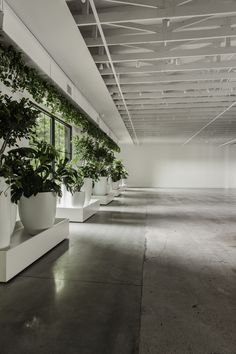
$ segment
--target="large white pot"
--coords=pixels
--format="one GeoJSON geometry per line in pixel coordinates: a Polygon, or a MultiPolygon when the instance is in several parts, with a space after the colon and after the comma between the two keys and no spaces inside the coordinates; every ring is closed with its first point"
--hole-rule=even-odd
{"type": "Polygon", "coordinates": [[[112,190],[112,181],[111,177],[108,177],[107,186],[107,193],[109,194],[112,190]]]}
{"type": "Polygon", "coordinates": [[[75,193],[71,195],[71,205],[72,207],[81,208],[84,206],[85,200],[85,192],[83,191],[79,191],[81,192],[75,192],[75,193]]]}
{"type": "Polygon", "coordinates": [[[7,248],[10,244],[11,237],[11,233],[10,216],[9,218],[10,212],[10,193],[4,194],[6,193],[1,193],[0,198],[0,249],[2,249],[7,248]]]}
{"type": "Polygon", "coordinates": [[[83,204],[88,205],[90,203],[92,192],[92,187],[93,183],[92,178],[85,178],[84,181],[84,183],[81,189],[81,191],[84,191],[85,193],[85,203],[83,204]]]}
{"type": "Polygon", "coordinates": [[[57,197],[56,193],[50,192],[45,192],[35,195],[37,196],[32,196],[28,198],[22,196],[19,202],[19,213],[21,221],[25,229],[29,234],[34,235],[40,232],[53,226],[55,221],[56,209],[57,197]]]}
{"type": "Polygon", "coordinates": [[[115,183],[114,181],[112,182],[113,190],[117,190],[119,187],[119,185],[120,181],[116,181],[115,183]]]}
{"type": "Polygon", "coordinates": [[[107,177],[99,177],[98,181],[95,182],[94,187],[93,194],[98,196],[103,196],[107,194],[107,177]]]}
{"type": "Polygon", "coordinates": [[[58,205],[63,206],[66,204],[67,193],[68,193],[66,189],[66,187],[63,183],[61,186],[62,196],[60,197],[58,197],[57,201],[58,205]]]}
{"type": "Polygon", "coordinates": [[[121,186],[124,187],[126,186],[127,179],[121,179],[121,186]]]}
{"type": "Polygon", "coordinates": [[[15,203],[11,203],[10,201],[10,230],[11,234],[12,234],[15,228],[17,216],[17,205],[15,203]]]}
{"type": "Polygon", "coordinates": [[[8,189],[5,193],[1,193],[1,192],[6,190],[7,186],[3,180],[2,178],[0,181],[0,249],[3,249],[9,247],[11,239],[11,236],[14,230],[16,221],[16,214],[17,206],[11,202],[10,198],[11,200],[10,190],[8,189]]]}

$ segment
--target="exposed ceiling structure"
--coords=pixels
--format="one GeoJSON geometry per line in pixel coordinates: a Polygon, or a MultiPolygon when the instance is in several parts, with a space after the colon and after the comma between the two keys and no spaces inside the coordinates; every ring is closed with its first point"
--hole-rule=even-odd
{"type": "Polygon", "coordinates": [[[67,4],[111,95],[134,142],[175,142],[186,144],[193,142],[214,143],[218,145],[235,143],[236,137],[236,0],[72,0],[68,0],[67,4]]]}

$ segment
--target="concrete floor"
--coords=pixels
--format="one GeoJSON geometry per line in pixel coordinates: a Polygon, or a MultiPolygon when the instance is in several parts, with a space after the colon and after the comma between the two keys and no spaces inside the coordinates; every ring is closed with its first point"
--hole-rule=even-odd
{"type": "Polygon", "coordinates": [[[143,190],[133,189],[126,192],[112,204],[103,208],[99,213],[84,224],[71,224],[71,233],[70,240],[64,242],[22,273],[8,284],[0,286],[0,354],[156,354],[236,354],[236,192],[216,190],[143,190]]]}

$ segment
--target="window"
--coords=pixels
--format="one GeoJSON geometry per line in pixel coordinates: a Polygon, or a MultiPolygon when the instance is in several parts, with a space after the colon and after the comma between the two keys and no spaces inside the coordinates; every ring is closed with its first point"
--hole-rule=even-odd
{"type": "Polygon", "coordinates": [[[71,159],[71,127],[62,122],[58,120],[56,118],[54,123],[55,125],[55,143],[54,145],[57,150],[62,158],[66,157],[69,159],[71,159]]]}
{"type": "Polygon", "coordinates": [[[44,141],[53,145],[59,153],[61,158],[67,157],[70,161],[72,157],[72,148],[71,144],[72,136],[72,127],[61,120],[50,114],[46,112],[42,111],[38,119],[36,131],[36,138],[40,141],[44,141]]]}
{"type": "Polygon", "coordinates": [[[37,124],[36,131],[37,140],[42,141],[44,141],[48,143],[51,143],[51,122],[52,124],[51,118],[47,115],[43,113],[41,113],[37,120],[37,124]]]}

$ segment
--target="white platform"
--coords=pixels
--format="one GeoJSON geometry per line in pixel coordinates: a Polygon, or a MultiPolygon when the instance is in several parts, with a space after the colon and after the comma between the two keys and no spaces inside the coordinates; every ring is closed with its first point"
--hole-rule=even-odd
{"type": "Polygon", "coordinates": [[[125,185],[119,187],[120,192],[122,192],[126,190],[127,186],[125,185]]]}
{"type": "Polygon", "coordinates": [[[99,200],[100,204],[103,205],[107,205],[113,201],[115,196],[114,197],[114,193],[112,191],[111,193],[104,195],[106,196],[101,196],[93,195],[92,198],[93,199],[99,200]]]}
{"type": "Polygon", "coordinates": [[[60,218],[67,218],[72,222],[83,222],[95,214],[99,210],[100,204],[99,200],[92,199],[88,205],[81,208],[68,207],[61,205],[60,204],[57,208],[57,217],[60,218]]]}
{"type": "Polygon", "coordinates": [[[115,195],[113,196],[116,197],[120,196],[121,192],[120,188],[116,189],[111,192],[115,195]]]}
{"type": "Polygon", "coordinates": [[[6,282],[8,281],[30,265],[68,237],[69,233],[69,219],[56,219],[55,223],[53,227],[42,232],[36,235],[32,236],[26,233],[20,222],[17,222],[16,229],[12,237],[11,242],[9,248],[4,250],[0,250],[0,282],[6,282]]]}

